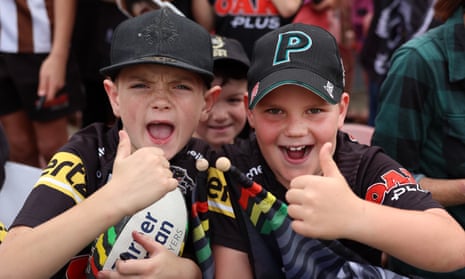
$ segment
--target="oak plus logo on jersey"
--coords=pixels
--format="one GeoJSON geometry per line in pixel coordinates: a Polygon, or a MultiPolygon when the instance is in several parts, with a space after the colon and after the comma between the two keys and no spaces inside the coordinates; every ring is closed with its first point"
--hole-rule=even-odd
{"type": "Polygon", "coordinates": [[[231,22],[232,28],[237,28],[241,27],[247,29],[275,29],[280,27],[280,20],[278,12],[272,1],[268,0],[219,0],[215,2],[214,8],[218,16],[233,16],[234,18],[231,22]]]}
{"type": "Polygon", "coordinates": [[[400,196],[410,191],[423,191],[417,184],[415,180],[411,174],[405,169],[401,167],[400,171],[392,170],[387,172],[381,176],[383,183],[377,183],[372,185],[368,187],[367,192],[365,196],[365,200],[371,201],[379,204],[383,203],[385,198],[388,193],[392,193],[392,197],[391,200],[398,200],[400,196]]]}

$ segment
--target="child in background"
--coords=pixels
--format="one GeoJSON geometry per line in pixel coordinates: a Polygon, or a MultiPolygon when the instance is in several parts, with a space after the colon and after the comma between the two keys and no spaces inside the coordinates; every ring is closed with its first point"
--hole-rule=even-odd
{"type": "MultiPolygon", "coordinates": [[[[197,23],[161,8],[127,20],[118,25],[113,36],[111,51],[111,65],[100,70],[106,77],[104,85],[114,113],[118,120],[112,128],[102,124],[94,124],[76,133],[48,164],[0,246],[0,278],[63,278],[67,264],[75,255],[81,254],[87,264],[90,245],[98,235],[117,223],[125,216],[129,216],[153,203],[178,186],[187,197],[195,186],[196,171],[194,167],[195,157],[210,146],[191,138],[199,121],[206,119],[209,109],[213,103],[213,91],[208,91],[213,75],[213,64],[210,34],[197,23]]],[[[179,257],[155,241],[151,241],[136,233],[135,240],[151,253],[149,259],[117,262],[115,271],[102,271],[97,278],[113,278],[130,273],[135,276],[155,277],[150,272],[174,278],[201,278],[200,269],[190,257],[193,248],[187,243],[184,249],[185,257],[179,257]]]]}
{"type": "Polygon", "coordinates": [[[221,91],[209,113],[207,121],[200,121],[200,122],[194,135],[208,142],[213,148],[218,149],[224,144],[233,143],[237,140],[242,140],[238,136],[248,128],[246,124],[247,118],[246,114],[247,98],[247,73],[250,62],[241,44],[237,40],[215,35],[212,35],[212,40],[214,64],[214,78],[212,82],[212,87],[217,86],[221,86],[221,91]]]}
{"type": "MultiPolygon", "coordinates": [[[[456,221],[425,191],[416,183],[412,175],[399,164],[383,153],[379,147],[363,145],[352,141],[348,135],[339,131],[344,122],[349,103],[349,94],[344,91],[344,72],[336,41],[332,35],[319,27],[302,24],[289,24],[269,33],[257,41],[248,75],[249,97],[248,121],[255,132],[255,139],[240,146],[225,146],[224,150],[235,166],[269,193],[263,194],[256,185],[251,191],[235,187],[239,183],[226,183],[216,189],[230,189],[229,193],[215,193],[218,198],[210,204],[220,204],[216,209],[218,220],[211,225],[215,241],[214,252],[217,257],[226,259],[233,264],[217,269],[217,273],[232,274],[239,278],[249,278],[258,271],[263,271],[274,278],[284,278],[293,265],[302,265],[298,272],[311,272],[321,265],[311,263],[312,256],[326,248],[323,244],[314,244],[315,239],[338,240],[348,249],[362,258],[353,261],[382,266],[382,253],[394,256],[415,266],[436,271],[450,271],[465,266],[465,234],[456,221]],[[294,244],[285,232],[289,232],[302,241],[294,244]],[[276,207],[274,197],[289,206],[276,207]],[[283,248],[279,245],[281,240],[289,240],[291,244],[283,248]],[[292,218],[287,225],[279,227],[280,220],[292,218]],[[267,201],[252,203],[246,202],[260,197],[267,201]],[[313,249],[307,254],[297,253],[308,248],[313,249]],[[238,208],[244,209],[248,218],[238,208]],[[241,199],[236,203],[239,194],[241,199]]],[[[320,260],[328,265],[324,270],[330,272],[331,257],[320,260]]],[[[228,176],[232,182],[240,176],[233,174],[228,176]]],[[[221,177],[212,176],[211,182],[221,181],[221,177]]]]}

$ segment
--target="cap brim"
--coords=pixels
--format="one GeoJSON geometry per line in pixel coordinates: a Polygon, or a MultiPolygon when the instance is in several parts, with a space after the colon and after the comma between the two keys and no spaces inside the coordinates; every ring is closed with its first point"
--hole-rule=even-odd
{"type": "MultiPolygon", "coordinates": [[[[313,72],[306,70],[294,68],[290,68],[284,69],[275,72],[258,81],[258,88],[254,89],[257,90],[255,97],[249,98],[251,101],[249,105],[249,109],[253,109],[259,101],[271,91],[281,86],[291,84],[300,86],[312,92],[331,104],[335,104],[339,102],[343,89],[338,87],[332,83],[313,72]]],[[[255,87],[255,84],[250,84],[251,88],[255,87]]],[[[253,89],[249,89],[250,93],[253,89]]]]}
{"type": "Polygon", "coordinates": [[[214,63],[220,62],[227,63],[233,63],[244,66],[244,67],[249,68],[250,66],[250,64],[246,61],[239,58],[227,57],[214,57],[214,63]]]}
{"type": "Polygon", "coordinates": [[[133,65],[146,64],[157,64],[171,66],[191,71],[195,72],[205,77],[207,81],[211,82],[213,78],[213,73],[197,67],[191,65],[175,59],[167,57],[158,56],[156,57],[145,57],[119,63],[109,66],[100,69],[100,73],[107,76],[113,77],[120,70],[124,67],[133,65]]]}

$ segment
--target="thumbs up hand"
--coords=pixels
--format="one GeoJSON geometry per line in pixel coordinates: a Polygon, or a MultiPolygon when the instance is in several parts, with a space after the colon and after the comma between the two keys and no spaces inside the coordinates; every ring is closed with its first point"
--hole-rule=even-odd
{"type": "Polygon", "coordinates": [[[321,148],[319,156],[322,175],[305,175],[294,178],[291,182],[288,190],[286,194],[286,198],[289,204],[288,209],[289,216],[294,219],[292,222],[292,228],[299,234],[309,237],[325,239],[332,239],[343,238],[351,234],[351,230],[356,229],[353,222],[359,217],[357,212],[363,208],[364,201],[356,196],[340,172],[332,157],[332,143],[325,143],[321,148]]]}
{"type": "Polygon", "coordinates": [[[169,162],[165,157],[162,149],[155,147],[144,147],[132,152],[132,146],[129,137],[125,131],[119,131],[120,139],[114,163],[112,177],[108,184],[101,188],[106,191],[109,199],[106,202],[117,208],[121,209],[125,215],[130,215],[150,205],[161,198],[168,192],[174,190],[177,186],[177,182],[169,168],[169,162]]]}

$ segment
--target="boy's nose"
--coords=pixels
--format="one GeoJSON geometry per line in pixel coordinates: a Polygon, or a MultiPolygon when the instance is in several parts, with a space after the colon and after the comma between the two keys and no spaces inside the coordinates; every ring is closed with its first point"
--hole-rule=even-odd
{"type": "Polygon", "coordinates": [[[307,134],[308,130],[308,129],[304,122],[303,121],[295,120],[291,120],[293,121],[289,121],[286,130],[286,136],[293,137],[303,136],[307,134]]]}
{"type": "Polygon", "coordinates": [[[228,113],[225,108],[219,105],[220,104],[215,104],[210,113],[211,116],[213,120],[218,121],[223,121],[227,119],[228,113]]]}
{"type": "Polygon", "coordinates": [[[152,107],[153,109],[162,110],[168,109],[171,107],[170,102],[165,94],[155,94],[152,100],[152,107]]]}
{"type": "Polygon", "coordinates": [[[156,101],[153,105],[152,107],[157,110],[166,110],[170,108],[169,102],[165,101],[156,101]]]}

